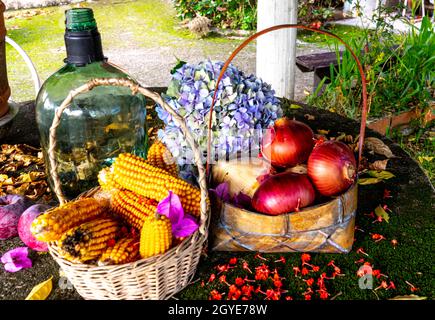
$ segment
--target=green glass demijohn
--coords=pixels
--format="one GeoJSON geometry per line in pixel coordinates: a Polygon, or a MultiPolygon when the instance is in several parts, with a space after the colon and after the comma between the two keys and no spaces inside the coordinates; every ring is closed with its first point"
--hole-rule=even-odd
{"type": "MultiPolygon", "coordinates": [[[[131,152],[141,156],[146,156],[147,146],[146,114],[145,99],[142,95],[133,95],[128,88],[110,86],[98,87],[91,91],[77,96],[69,107],[62,114],[60,125],[57,130],[57,147],[55,151],[58,168],[58,172],[62,185],[62,191],[67,198],[72,198],[85,191],[97,185],[97,178],[99,170],[103,167],[111,164],[118,154],[124,152],[131,152]]],[[[48,174],[50,185],[53,189],[53,182],[50,177],[50,163],[48,159],[49,137],[49,132],[55,112],[70,92],[94,78],[125,78],[132,79],[127,74],[107,61],[103,54],[101,39],[92,10],[87,8],[78,8],[66,11],[66,25],[65,40],[67,55],[64,66],[48,78],[43,85],[37,97],[36,104],[36,115],[40,138],[48,174]]]]}

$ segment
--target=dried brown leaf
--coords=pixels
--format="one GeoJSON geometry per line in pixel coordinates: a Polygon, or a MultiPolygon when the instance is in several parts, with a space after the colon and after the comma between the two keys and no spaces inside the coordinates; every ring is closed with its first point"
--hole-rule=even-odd
{"type": "Polygon", "coordinates": [[[387,166],[389,159],[384,159],[386,160],[378,160],[374,162],[369,164],[369,169],[374,170],[385,170],[387,166]]]}
{"type": "Polygon", "coordinates": [[[394,158],[396,157],[392,152],[390,148],[381,140],[377,138],[373,137],[369,137],[364,139],[364,147],[369,150],[379,155],[383,155],[388,158],[394,158]]]}
{"type": "Polygon", "coordinates": [[[332,137],[331,140],[341,141],[342,140],[346,137],[346,134],[345,133],[341,133],[340,135],[336,137],[332,137]]]}
{"type": "Polygon", "coordinates": [[[417,295],[412,294],[410,295],[403,295],[394,297],[389,300],[425,300],[428,298],[426,297],[419,296],[417,295]]]}
{"type": "Polygon", "coordinates": [[[392,178],[396,176],[392,173],[388,171],[383,170],[383,171],[370,170],[366,172],[372,177],[384,180],[387,180],[392,178]]]}
{"type": "Polygon", "coordinates": [[[378,217],[382,217],[382,219],[384,219],[388,224],[389,222],[389,218],[390,218],[388,214],[383,208],[383,207],[379,205],[380,206],[376,207],[374,211],[375,213],[378,217]]]}
{"type": "Polygon", "coordinates": [[[27,196],[32,200],[36,200],[43,196],[47,189],[47,186],[45,181],[38,181],[40,182],[35,182],[30,184],[29,187],[26,192],[26,196],[27,196]]]}
{"type": "Polygon", "coordinates": [[[292,104],[288,107],[291,109],[300,109],[303,107],[301,106],[296,104],[292,104]]]}
{"type": "Polygon", "coordinates": [[[330,131],[330,130],[319,129],[317,130],[318,134],[323,135],[328,135],[330,131]]]}
{"type": "Polygon", "coordinates": [[[382,179],[376,178],[370,177],[372,178],[362,178],[358,179],[358,184],[361,185],[367,185],[376,184],[382,181],[382,179]]]}
{"type": "Polygon", "coordinates": [[[24,196],[28,190],[30,183],[24,183],[19,186],[20,187],[8,186],[6,190],[7,193],[16,194],[24,196]]]}
{"type": "Polygon", "coordinates": [[[342,142],[350,144],[353,143],[353,136],[345,133],[341,133],[338,137],[335,138],[336,141],[342,141],[342,142]]]}
{"type": "Polygon", "coordinates": [[[305,114],[304,116],[307,120],[311,121],[315,120],[315,116],[309,114],[305,114]]]}

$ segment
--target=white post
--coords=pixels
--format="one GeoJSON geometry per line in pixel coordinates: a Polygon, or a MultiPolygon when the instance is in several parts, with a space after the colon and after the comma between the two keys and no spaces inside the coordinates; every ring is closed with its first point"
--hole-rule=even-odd
{"type": "MultiPolygon", "coordinates": [[[[269,83],[276,92],[276,96],[294,99],[295,77],[296,35],[296,29],[283,29],[262,36],[257,39],[257,49],[256,72],[258,77],[262,78],[265,82],[269,83]]],[[[259,31],[272,26],[282,24],[297,24],[297,0],[258,0],[258,15],[257,30],[259,31]]]]}

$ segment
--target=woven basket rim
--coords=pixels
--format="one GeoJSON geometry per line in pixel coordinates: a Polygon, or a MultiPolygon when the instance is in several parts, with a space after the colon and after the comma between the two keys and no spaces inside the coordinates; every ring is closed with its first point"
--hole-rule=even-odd
{"type": "Polygon", "coordinates": [[[99,266],[94,264],[88,264],[70,261],[62,257],[59,252],[59,248],[54,241],[48,244],[50,254],[58,261],[62,261],[62,264],[66,265],[70,268],[79,269],[87,269],[86,272],[94,272],[111,271],[115,269],[125,268],[129,268],[134,265],[141,264],[148,266],[150,266],[157,263],[161,260],[165,260],[168,256],[173,256],[175,252],[179,256],[183,256],[183,253],[187,251],[186,249],[190,249],[189,247],[194,244],[198,242],[203,243],[208,239],[197,230],[194,234],[183,240],[181,243],[162,254],[156,255],[148,258],[142,259],[127,263],[122,264],[114,265],[99,266]],[[182,248],[183,245],[186,248],[182,248]]]}

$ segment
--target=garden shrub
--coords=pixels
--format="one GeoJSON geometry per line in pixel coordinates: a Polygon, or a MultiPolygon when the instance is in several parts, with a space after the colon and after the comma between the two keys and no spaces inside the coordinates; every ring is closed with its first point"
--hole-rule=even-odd
{"type": "MultiPolygon", "coordinates": [[[[205,16],[211,20],[213,25],[221,28],[225,28],[249,30],[255,30],[257,22],[257,0],[201,0],[197,1],[191,0],[174,0],[174,5],[177,11],[177,15],[181,20],[194,18],[197,15],[205,16]]],[[[342,5],[345,0],[323,0],[319,1],[309,0],[298,1],[298,15],[299,23],[304,23],[308,24],[314,21],[319,21],[323,22],[329,20],[333,17],[334,8],[342,5]]]]}
{"type": "Polygon", "coordinates": [[[197,1],[191,0],[174,0],[174,4],[177,12],[177,16],[181,19],[191,19],[198,15],[204,16],[210,19],[213,25],[221,28],[225,28],[249,30],[255,30],[257,21],[257,0],[201,0],[197,1]]]}
{"type": "MultiPolygon", "coordinates": [[[[390,30],[381,30],[379,27],[373,31],[362,29],[362,36],[358,39],[354,39],[349,43],[364,65],[367,78],[367,86],[370,108],[370,115],[376,117],[408,110],[415,108],[423,112],[429,107],[429,102],[433,100],[435,83],[435,39],[434,26],[428,17],[424,17],[419,31],[413,27],[409,33],[403,36],[393,35],[390,30]],[[367,49],[366,54],[361,53],[363,48],[367,49]]],[[[322,82],[314,93],[308,97],[307,103],[336,112],[351,118],[358,118],[360,114],[361,90],[360,79],[356,64],[349,52],[345,51],[342,58],[342,63],[335,68],[331,67],[331,72],[328,78],[330,82],[326,85],[322,94],[318,95],[322,82]]],[[[337,56],[340,48],[336,47],[337,56]]]]}

